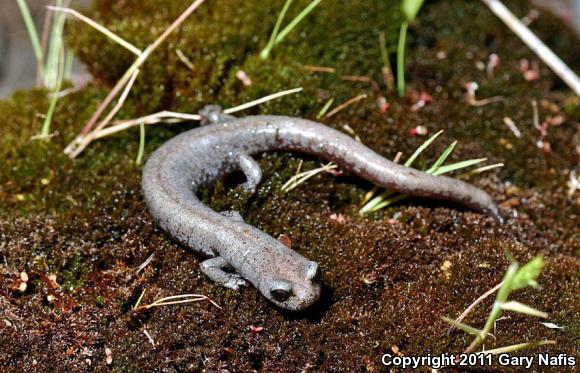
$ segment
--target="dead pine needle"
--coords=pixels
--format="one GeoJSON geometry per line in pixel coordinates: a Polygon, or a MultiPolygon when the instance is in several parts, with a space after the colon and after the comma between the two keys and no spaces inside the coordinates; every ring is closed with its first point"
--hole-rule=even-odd
{"type": "Polygon", "coordinates": [[[153,346],[155,347],[155,342],[152,337],[146,329],[143,329],[144,334],[145,334],[149,341],[152,345],[153,346]]]}
{"type": "Polygon", "coordinates": [[[182,63],[189,69],[193,71],[194,71],[195,67],[194,65],[188,57],[184,55],[184,54],[180,49],[176,49],[176,54],[182,63]]]}
{"type": "Polygon", "coordinates": [[[150,304],[136,307],[133,309],[136,311],[150,309],[150,308],[163,306],[194,302],[207,301],[219,309],[223,309],[219,305],[208,297],[204,295],[198,294],[183,294],[181,295],[177,295],[165,297],[159,299],[150,304]]]}
{"type": "Polygon", "coordinates": [[[368,97],[367,94],[361,94],[350,99],[339,105],[325,115],[325,118],[329,118],[333,116],[339,112],[343,110],[349,106],[355,103],[365,99],[368,97]]]}
{"type": "MultiPolygon", "coordinates": [[[[92,140],[98,139],[117,133],[135,126],[162,123],[177,123],[189,121],[198,121],[202,118],[196,114],[181,113],[169,111],[162,111],[157,113],[151,114],[138,118],[116,122],[114,126],[108,127],[91,133],[92,140]]],[[[297,93],[302,91],[302,87],[291,89],[275,93],[258,99],[235,107],[224,110],[224,113],[229,114],[243,110],[287,95],[297,93]]]]}
{"type": "Polygon", "coordinates": [[[136,302],[134,306],[133,305],[133,309],[138,309],[141,302],[144,296],[146,289],[145,287],[142,292],[136,302]]]}
{"type": "Polygon", "coordinates": [[[319,72],[322,73],[335,73],[336,71],[336,69],[331,67],[320,66],[310,65],[302,65],[303,68],[313,73],[319,72]]]}

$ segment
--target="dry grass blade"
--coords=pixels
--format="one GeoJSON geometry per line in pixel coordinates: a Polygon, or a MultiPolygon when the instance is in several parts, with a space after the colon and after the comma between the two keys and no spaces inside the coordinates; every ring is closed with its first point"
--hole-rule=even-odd
{"type": "Polygon", "coordinates": [[[316,73],[314,72],[329,73],[335,73],[336,71],[336,69],[331,67],[322,66],[318,66],[306,64],[307,65],[302,65],[303,68],[311,72],[316,73]]]}
{"type": "Polygon", "coordinates": [[[208,297],[204,295],[198,294],[184,294],[180,295],[177,295],[165,297],[159,299],[150,304],[141,306],[135,308],[135,310],[149,309],[155,307],[178,304],[196,302],[204,301],[208,301],[217,308],[222,309],[219,305],[208,297]]]}
{"type": "Polygon", "coordinates": [[[251,107],[258,105],[277,98],[287,95],[300,92],[304,89],[301,87],[297,88],[291,89],[272,94],[250,102],[231,108],[224,110],[224,113],[229,114],[244,110],[251,107]]]}
{"type": "Polygon", "coordinates": [[[144,334],[145,334],[149,341],[153,346],[155,346],[155,342],[151,336],[146,329],[143,329],[144,334]]]}
{"type": "Polygon", "coordinates": [[[112,119],[118,112],[122,107],[137,77],[139,73],[138,69],[133,72],[133,73],[128,82],[116,105],[115,106],[104,119],[100,122],[95,131],[90,133],[83,137],[75,148],[70,151],[69,156],[74,159],[77,156],[94,140],[94,136],[98,131],[102,129],[109,124],[112,119]]]}
{"type": "Polygon", "coordinates": [[[53,6],[47,6],[47,9],[64,13],[69,14],[75,17],[91,26],[105,35],[109,38],[138,56],[140,56],[142,52],[141,50],[132,44],[121,37],[115,34],[103,26],[99,24],[93,20],[85,16],[79,12],[73,9],[69,8],[53,6]]]}
{"type": "Polygon", "coordinates": [[[76,145],[82,143],[85,136],[92,131],[99,118],[112,101],[127,84],[133,75],[135,71],[139,69],[153,51],[178,27],[206,0],[196,0],[151,44],[143,51],[112,89],[105,99],[99,106],[95,113],[72,143],[67,146],[64,152],[74,159],[80,152],[75,151],[76,145]]]}
{"type": "MultiPolygon", "coordinates": [[[[103,129],[98,131],[94,131],[92,135],[93,139],[99,139],[141,124],[148,125],[162,122],[171,123],[177,123],[187,121],[198,121],[202,118],[196,114],[191,114],[168,111],[163,111],[156,113],[138,118],[119,122],[114,126],[103,129]]],[[[301,87],[293,89],[287,90],[272,94],[236,107],[224,110],[225,114],[229,114],[246,109],[277,98],[302,91],[301,87]]]]}
{"type": "Polygon", "coordinates": [[[307,180],[316,175],[323,172],[328,172],[339,167],[335,164],[331,162],[321,167],[311,170],[298,173],[287,181],[280,189],[284,192],[288,192],[294,189],[298,186],[303,183],[307,180]]]}
{"type": "Polygon", "coordinates": [[[137,274],[143,270],[146,266],[150,264],[150,262],[154,259],[155,255],[155,252],[154,252],[140,265],[139,266],[136,270],[136,274],[137,274]]]}
{"type": "Polygon", "coordinates": [[[346,101],[335,108],[325,115],[325,118],[329,118],[333,116],[347,107],[353,104],[366,98],[367,98],[367,94],[362,94],[357,96],[356,96],[346,101]]]}

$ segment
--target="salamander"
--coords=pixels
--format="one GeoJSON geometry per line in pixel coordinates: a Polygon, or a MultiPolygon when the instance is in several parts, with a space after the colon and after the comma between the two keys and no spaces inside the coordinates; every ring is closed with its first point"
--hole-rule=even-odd
{"type": "Polygon", "coordinates": [[[319,263],[306,258],[271,236],[244,222],[243,218],[235,211],[217,212],[204,205],[196,195],[198,190],[237,170],[241,170],[247,179],[241,186],[251,193],[256,191],[262,176],[261,168],[252,155],[273,151],[293,151],[311,154],[335,163],[343,170],[348,171],[379,186],[408,195],[451,201],[492,216],[498,221],[502,219],[494,202],[486,192],[462,181],[442,176],[434,176],[390,161],[345,134],[316,122],[295,117],[263,115],[235,118],[225,114],[216,106],[207,106],[199,112],[206,125],[187,131],[167,141],[152,154],[147,161],[142,174],[142,187],[145,201],[152,215],[161,228],[182,244],[208,258],[200,264],[201,271],[215,282],[229,288],[236,289],[250,282],[269,300],[281,308],[300,311],[319,301],[321,290],[319,263]]]}

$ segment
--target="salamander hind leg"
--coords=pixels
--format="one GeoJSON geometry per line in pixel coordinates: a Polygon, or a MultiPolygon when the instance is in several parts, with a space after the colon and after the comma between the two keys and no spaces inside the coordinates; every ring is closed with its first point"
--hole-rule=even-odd
{"type": "Polygon", "coordinates": [[[241,170],[246,177],[246,182],[242,185],[244,189],[251,193],[255,193],[258,186],[262,178],[262,171],[259,165],[252,157],[248,155],[243,153],[238,153],[235,158],[241,170]]]}
{"type": "Polygon", "coordinates": [[[228,272],[225,270],[232,270],[231,265],[224,259],[220,257],[215,257],[204,261],[201,263],[200,268],[203,273],[213,281],[225,287],[237,290],[241,286],[247,286],[247,281],[242,278],[239,274],[228,272]]]}

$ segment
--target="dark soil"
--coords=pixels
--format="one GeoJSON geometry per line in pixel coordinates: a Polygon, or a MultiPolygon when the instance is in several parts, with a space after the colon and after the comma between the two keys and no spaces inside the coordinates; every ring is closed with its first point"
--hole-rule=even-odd
{"type": "MultiPolygon", "coordinates": [[[[504,162],[506,167],[469,179],[494,197],[507,221],[499,226],[491,218],[444,203],[411,198],[366,218],[358,215],[361,200],[372,185],[351,175],[320,174],[287,194],[279,190],[303,160],[303,169],[316,168],[321,161],[296,154],[265,154],[259,159],[266,176],[255,196],[247,196],[225,181],[201,194],[214,210],[237,209],[250,223],[274,236],[285,233],[299,253],[320,263],[324,271],[323,300],[314,308],[297,314],[278,310],[251,287],[236,292],[214,285],[199,271],[199,258],[169,239],[153,222],[139,192],[141,165],[134,165],[140,131],[134,129],[94,143],[74,162],[61,152],[88,119],[107,92],[132,61],[132,56],[83,25],[69,23],[69,42],[95,75],[95,82],[59,102],[52,130],[59,132],[48,142],[30,139],[39,132],[48,103],[44,91],[17,92],[0,105],[0,264],[0,365],[10,370],[189,371],[226,369],[236,371],[381,371],[380,356],[395,349],[406,355],[460,353],[471,341],[463,331],[449,331],[441,316],[456,317],[479,296],[500,282],[508,264],[506,250],[522,263],[542,254],[547,263],[540,277],[541,290],[527,289],[516,292],[512,298],[550,313],[549,321],[566,328],[550,330],[534,319],[513,314],[497,322],[494,337],[485,344],[486,349],[534,340],[555,339],[558,344],[527,351],[576,354],[580,321],[579,194],[568,196],[567,180],[578,164],[580,102],[541,62],[539,81],[525,81],[519,60],[540,61],[478,1],[431,1],[410,28],[407,75],[410,96],[401,100],[388,92],[389,110],[382,114],[376,106],[377,93],[369,84],[344,81],[343,75],[369,76],[378,82],[383,92],[378,34],[385,30],[390,51],[394,51],[401,17],[395,0],[323,2],[264,62],[259,56],[283,2],[208,0],[148,61],[119,118],[129,118],[165,109],[194,113],[205,104],[216,103],[228,107],[290,87],[303,86],[303,93],[274,101],[242,114],[271,113],[314,118],[330,97],[338,103],[365,92],[369,98],[322,122],[340,130],[348,123],[365,144],[391,159],[400,150],[407,158],[426,138],[409,135],[413,127],[426,126],[431,134],[444,128],[443,136],[419,158],[416,168],[426,167],[455,138],[460,142],[450,161],[487,157],[490,163],[504,162]],[[144,291],[143,305],[161,297],[186,293],[205,294],[221,306],[219,310],[208,302],[154,308],[143,312],[131,309],[144,291]],[[549,126],[544,140],[551,148],[539,149],[540,132],[532,125],[532,99],[539,101],[540,122],[562,115],[562,124],[549,126]],[[478,99],[503,95],[502,102],[476,107],[466,104],[464,83],[478,81],[478,99]],[[502,62],[491,77],[477,67],[495,52],[502,62]],[[418,111],[410,110],[420,92],[430,93],[433,101],[418,111]],[[518,126],[523,136],[517,139],[502,121],[508,115],[518,126]],[[304,64],[333,67],[336,73],[310,73],[304,64]],[[254,82],[245,88],[234,74],[241,68],[254,82]],[[177,48],[195,64],[193,72],[178,59],[177,48]],[[155,252],[152,262],[138,275],[135,269],[155,252]],[[28,274],[27,288],[20,292],[20,271],[28,274]],[[108,365],[105,350],[110,348],[112,361],[108,365]]],[[[187,5],[181,1],[98,0],[89,15],[142,48],[152,41],[187,5]]],[[[530,27],[577,71],[580,67],[579,39],[544,12],[530,27]]],[[[174,135],[197,124],[148,127],[146,154],[174,135]]],[[[482,327],[494,298],[485,300],[465,321],[476,327],[482,327]]],[[[526,0],[505,2],[521,17],[530,10],[526,0]]],[[[307,2],[293,4],[291,17],[307,2]]]]}

